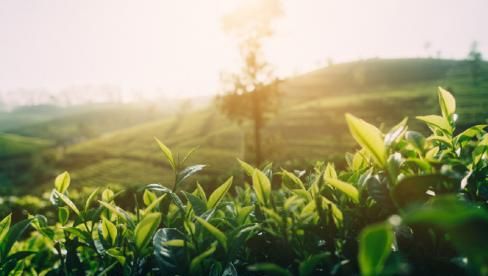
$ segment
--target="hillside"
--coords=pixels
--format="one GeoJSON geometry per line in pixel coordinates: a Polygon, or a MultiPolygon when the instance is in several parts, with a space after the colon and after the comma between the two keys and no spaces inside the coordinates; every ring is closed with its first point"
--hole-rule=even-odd
{"type": "MultiPolygon", "coordinates": [[[[264,146],[268,159],[280,166],[295,168],[303,168],[317,160],[333,160],[343,163],[343,152],[351,150],[354,145],[345,125],[344,114],[349,112],[377,125],[381,122],[386,122],[381,127],[386,130],[407,115],[410,119],[409,124],[417,124],[412,116],[437,112],[436,86],[442,86],[451,90],[456,97],[459,117],[458,126],[486,122],[488,111],[485,107],[488,103],[488,79],[484,79],[479,86],[474,86],[463,61],[423,59],[384,60],[376,59],[336,65],[283,81],[280,88],[282,94],[280,111],[266,125],[264,146]]],[[[166,183],[171,175],[153,138],[157,137],[181,154],[196,146],[200,147],[192,159],[192,163],[208,164],[199,180],[208,184],[218,175],[222,178],[236,170],[236,157],[252,161],[252,154],[248,149],[246,136],[251,134],[247,124],[240,126],[224,118],[213,105],[204,110],[188,113],[107,133],[99,137],[69,147],[54,167],[54,171],[70,170],[76,185],[98,185],[112,183],[127,185],[140,185],[150,183],[166,183]]]]}

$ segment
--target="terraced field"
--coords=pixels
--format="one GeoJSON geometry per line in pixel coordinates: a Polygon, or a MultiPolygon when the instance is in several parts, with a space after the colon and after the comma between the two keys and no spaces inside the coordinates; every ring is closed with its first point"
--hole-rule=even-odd
{"type": "MultiPolygon", "coordinates": [[[[456,97],[459,117],[458,125],[460,129],[469,124],[485,123],[488,115],[488,78],[484,78],[479,86],[473,85],[465,63],[461,61],[426,59],[406,59],[402,60],[373,60],[337,65],[281,82],[281,109],[268,121],[263,142],[267,158],[278,166],[290,168],[305,168],[316,160],[332,160],[344,165],[343,152],[350,151],[354,144],[345,124],[344,115],[347,111],[380,126],[385,130],[391,127],[406,115],[410,117],[409,124],[417,129],[420,125],[412,116],[437,112],[436,88],[440,86],[450,89],[456,97]]],[[[73,177],[74,185],[99,185],[109,183],[124,185],[141,185],[149,183],[169,183],[171,175],[153,138],[157,137],[182,156],[193,147],[200,146],[190,162],[208,164],[198,179],[202,183],[211,187],[227,176],[236,173],[237,165],[236,158],[252,161],[253,155],[248,136],[252,134],[249,123],[239,125],[226,119],[213,104],[205,109],[195,112],[180,113],[176,116],[105,133],[98,137],[70,146],[56,160],[51,175],[62,170],[69,170],[73,177]],[[217,175],[222,178],[215,182],[217,175]]],[[[44,182],[50,182],[51,178],[46,175],[44,182]]]]}
{"type": "MultiPolygon", "coordinates": [[[[290,168],[305,167],[315,160],[334,160],[340,163],[344,161],[342,153],[352,149],[353,143],[345,126],[344,113],[350,112],[371,122],[385,122],[382,128],[387,130],[406,115],[410,116],[410,125],[420,126],[412,116],[419,114],[429,114],[437,111],[436,86],[450,87],[458,101],[459,127],[469,124],[487,122],[488,110],[482,107],[488,104],[488,81],[483,82],[479,87],[474,87],[469,76],[463,71],[461,62],[426,60],[399,60],[385,61],[375,60],[367,62],[339,65],[283,82],[281,86],[282,95],[280,112],[270,119],[266,128],[264,141],[267,158],[277,165],[290,168]],[[367,82],[358,83],[354,76],[359,65],[367,82]],[[380,76],[385,73],[384,79],[380,76]]],[[[76,145],[68,150],[62,166],[73,172],[74,178],[87,183],[116,182],[126,185],[168,181],[172,177],[153,138],[157,137],[181,154],[196,146],[200,146],[191,162],[208,164],[200,181],[209,185],[216,175],[223,177],[234,173],[237,166],[235,159],[240,158],[253,161],[246,137],[251,134],[249,124],[238,125],[227,120],[212,106],[206,110],[176,118],[172,118],[111,133],[100,138],[76,145]],[[109,165],[115,167],[124,165],[125,170],[105,169],[109,165]]]]}

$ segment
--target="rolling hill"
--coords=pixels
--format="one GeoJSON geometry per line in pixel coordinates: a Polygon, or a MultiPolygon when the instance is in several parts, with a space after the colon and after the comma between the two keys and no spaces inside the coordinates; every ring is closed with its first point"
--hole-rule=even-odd
{"type": "MultiPolygon", "coordinates": [[[[410,117],[409,126],[426,130],[422,125],[415,121],[414,116],[437,113],[436,86],[442,86],[451,90],[457,98],[459,119],[458,126],[462,129],[464,125],[485,122],[488,117],[488,78],[484,78],[478,86],[473,85],[467,66],[463,61],[424,59],[402,59],[390,60],[375,59],[335,65],[283,81],[280,85],[280,111],[269,120],[265,130],[264,146],[267,158],[278,166],[303,169],[317,160],[332,160],[344,164],[343,152],[350,151],[355,147],[345,125],[344,114],[349,112],[374,124],[386,123],[380,127],[386,130],[405,116],[410,117]]],[[[216,107],[211,105],[206,109],[195,112],[190,112],[106,133],[96,138],[72,145],[56,161],[52,171],[70,170],[75,185],[103,185],[109,183],[125,185],[141,185],[155,182],[168,184],[172,175],[152,137],[157,137],[181,155],[195,146],[200,146],[190,163],[203,163],[208,165],[198,178],[202,183],[213,186],[218,175],[222,178],[237,172],[236,157],[253,161],[247,137],[251,132],[248,124],[239,125],[230,121],[220,114],[216,107]]],[[[45,182],[50,182],[46,176],[45,182]]]]}

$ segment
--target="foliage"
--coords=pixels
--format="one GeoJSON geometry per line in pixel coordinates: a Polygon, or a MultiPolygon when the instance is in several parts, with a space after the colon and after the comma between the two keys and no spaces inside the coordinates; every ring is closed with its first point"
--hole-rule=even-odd
{"type": "Polygon", "coordinates": [[[67,172],[57,176],[50,200],[56,211],[14,222],[9,215],[0,220],[0,274],[65,275],[351,275],[488,275],[488,212],[486,204],[488,199],[488,136],[483,125],[475,125],[460,133],[454,131],[457,118],[455,98],[448,92],[440,88],[438,95],[441,115],[418,116],[433,132],[429,137],[408,129],[405,119],[385,133],[367,122],[348,114],[346,119],[353,136],[361,147],[356,153],[346,155],[347,168],[340,171],[331,163],[318,162],[310,172],[274,170],[271,163],[259,169],[239,160],[249,182],[237,186],[231,177],[211,193],[198,184],[192,192],[183,190],[182,185],[202,169],[203,165],[185,165],[186,157],[180,160],[167,146],[157,140],[163,154],[173,171],[172,185],[149,184],[135,194],[132,206],[125,207],[124,194],[110,189],[96,190],[81,198],[73,196],[71,178],[67,172]]]}

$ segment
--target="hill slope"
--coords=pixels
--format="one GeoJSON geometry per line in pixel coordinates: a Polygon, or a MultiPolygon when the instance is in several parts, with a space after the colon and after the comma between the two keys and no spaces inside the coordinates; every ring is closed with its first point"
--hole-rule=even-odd
{"type": "MultiPolygon", "coordinates": [[[[281,85],[281,110],[269,121],[265,130],[264,147],[268,158],[280,166],[291,167],[303,167],[315,160],[343,160],[343,152],[353,149],[354,145],[345,125],[344,114],[349,112],[374,124],[385,123],[382,127],[387,129],[406,116],[410,117],[410,125],[416,128],[421,125],[414,121],[413,116],[437,113],[436,86],[447,87],[454,93],[458,102],[459,126],[469,124],[485,122],[488,117],[488,80],[484,79],[478,87],[473,86],[465,64],[460,61],[425,59],[406,59],[402,60],[372,60],[336,65],[284,81],[281,85]]],[[[109,183],[119,183],[123,185],[137,185],[155,182],[167,183],[171,175],[152,136],[156,136],[176,151],[183,153],[195,146],[200,146],[191,162],[209,164],[198,180],[208,184],[218,175],[223,178],[236,170],[236,157],[252,160],[252,153],[248,149],[246,136],[250,134],[248,124],[240,126],[228,121],[212,106],[205,110],[194,113],[177,116],[113,132],[98,138],[69,147],[65,154],[56,165],[59,170],[69,169],[78,185],[97,185],[109,183]]]]}

